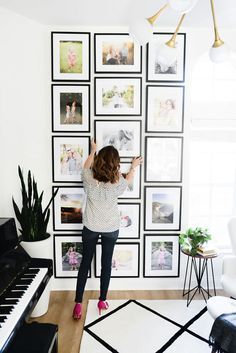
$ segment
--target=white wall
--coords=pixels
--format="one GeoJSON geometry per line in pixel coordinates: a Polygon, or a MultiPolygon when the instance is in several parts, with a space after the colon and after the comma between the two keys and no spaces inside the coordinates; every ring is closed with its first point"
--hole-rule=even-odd
{"type": "MultiPolygon", "coordinates": [[[[1,152],[0,193],[1,197],[0,204],[0,217],[14,217],[11,199],[13,195],[17,203],[21,201],[19,179],[17,173],[18,164],[24,168],[25,174],[28,169],[32,170],[38,182],[39,190],[45,190],[45,204],[51,195],[52,180],[51,133],[51,67],[50,30],[67,31],[80,31],[103,32],[127,32],[127,28],[94,28],[90,27],[82,28],[48,28],[0,7],[0,43],[1,47],[0,64],[0,140],[1,152]]],[[[187,225],[188,155],[188,133],[190,116],[189,95],[188,97],[192,67],[197,57],[202,51],[206,50],[212,41],[212,33],[201,31],[200,36],[198,31],[188,31],[187,40],[186,85],[186,92],[184,149],[184,172],[182,220],[183,229],[187,225]]],[[[182,258],[181,263],[181,273],[180,278],[126,279],[112,279],[110,289],[182,289],[185,264],[186,258],[182,258]]],[[[75,279],[54,279],[52,289],[75,289],[75,279]]],[[[87,284],[87,289],[99,289],[99,279],[90,278],[87,284]]],[[[221,270],[221,259],[215,261],[217,281],[218,287],[221,270]]],[[[142,277],[143,267],[142,259],[143,249],[143,243],[141,234],[140,272],[142,277]]],[[[145,56],[143,62],[143,94],[145,91],[145,56]]],[[[91,104],[93,101],[93,83],[91,79],[91,104]]],[[[51,220],[48,230],[53,233],[51,220]]],[[[143,228],[143,215],[141,221],[141,232],[143,228]]],[[[142,111],[145,112],[145,98],[142,111]]],[[[90,109],[93,115],[93,103],[90,109]]],[[[91,61],[93,74],[93,59],[91,61]]],[[[92,276],[94,271],[92,266],[92,276]]]]}

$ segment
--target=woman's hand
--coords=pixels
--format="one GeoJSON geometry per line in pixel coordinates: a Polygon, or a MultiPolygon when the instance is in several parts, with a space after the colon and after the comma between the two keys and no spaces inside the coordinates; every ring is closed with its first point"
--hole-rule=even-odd
{"type": "Polygon", "coordinates": [[[143,160],[142,157],[136,157],[132,160],[131,167],[131,168],[135,169],[135,168],[141,164],[142,164],[143,160]]]}
{"type": "Polygon", "coordinates": [[[97,147],[96,143],[95,143],[94,139],[91,139],[91,153],[96,153],[97,147]]]}

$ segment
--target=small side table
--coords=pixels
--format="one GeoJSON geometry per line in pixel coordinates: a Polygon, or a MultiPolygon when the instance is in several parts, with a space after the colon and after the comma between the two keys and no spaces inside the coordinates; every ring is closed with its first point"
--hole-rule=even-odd
{"type": "Polygon", "coordinates": [[[210,269],[212,276],[213,293],[216,295],[215,282],[213,263],[212,260],[218,256],[218,254],[212,255],[203,255],[205,256],[199,254],[193,255],[181,249],[181,252],[187,256],[188,256],[186,269],[185,274],[183,293],[183,296],[187,296],[187,305],[188,307],[197,292],[202,294],[203,298],[204,298],[205,302],[211,297],[209,286],[209,275],[208,262],[210,262],[210,269]],[[197,284],[196,286],[191,288],[192,277],[193,273],[195,273],[197,284]],[[206,275],[207,288],[202,287],[202,280],[204,275],[206,275]],[[186,283],[188,280],[188,288],[186,288],[186,283]]]}

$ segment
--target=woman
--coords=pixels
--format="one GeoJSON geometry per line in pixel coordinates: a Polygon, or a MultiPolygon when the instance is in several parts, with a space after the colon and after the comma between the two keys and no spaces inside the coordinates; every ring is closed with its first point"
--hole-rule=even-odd
{"type": "Polygon", "coordinates": [[[134,158],[131,164],[131,168],[124,178],[120,172],[120,160],[118,152],[113,146],[107,146],[103,148],[96,154],[96,143],[92,141],[90,154],[85,162],[82,172],[82,178],[84,189],[87,195],[86,207],[83,216],[83,224],[84,226],[82,234],[83,248],[83,257],[78,274],[75,301],[76,303],[73,312],[73,319],[80,319],[82,308],[82,299],[88,273],[99,236],[101,234],[102,254],[101,262],[100,295],[97,306],[100,314],[102,310],[107,309],[108,305],[106,298],[111,275],[112,257],[114,248],[119,232],[119,215],[117,199],[125,190],[134,177],[135,168],[142,163],[142,157],[134,158]]]}

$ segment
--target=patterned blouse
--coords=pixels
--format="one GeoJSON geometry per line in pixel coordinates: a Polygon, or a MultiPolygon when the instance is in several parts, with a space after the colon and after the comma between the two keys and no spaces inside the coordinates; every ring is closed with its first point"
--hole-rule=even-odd
{"type": "Polygon", "coordinates": [[[119,229],[119,214],[117,200],[118,196],[124,192],[128,185],[127,181],[121,174],[119,181],[113,184],[109,182],[108,183],[100,182],[93,178],[93,174],[91,169],[83,168],[81,175],[84,189],[87,196],[85,209],[83,215],[83,225],[92,231],[99,232],[111,232],[115,231],[119,229]]]}

